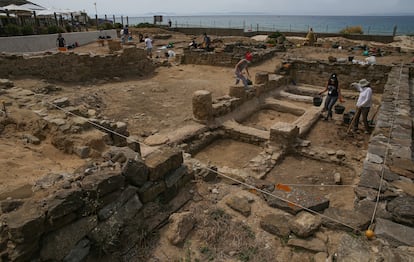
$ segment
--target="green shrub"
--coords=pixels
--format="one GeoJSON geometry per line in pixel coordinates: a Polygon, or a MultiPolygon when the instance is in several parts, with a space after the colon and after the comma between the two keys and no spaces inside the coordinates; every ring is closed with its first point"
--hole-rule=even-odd
{"type": "Polygon", "coordinates": [[[277,31],[273,33],[268,36],[269,38],[276,39],[280,37],[281,36],[283,36],[283,34],[278,31],[277,31]]]}
{"type": "Polygon", "coordinates": [[[48,27],[48,33],[50,34],[63,33],[64,31],[61,27],[54,25],[52,25],[48,27]]]}
{"type": "Polygon", "coordinates": [[[113,29],[113,27],[112,23],[109,23],[107,22],[102,24],[99,26],[100,31],[101,30],[108,30],[113,29]]]}
{"type": "Polygon", "coordinates": [[[21,29],[22,34],[25,35],[32,35],[34,34],[34,30],[33,26],[29,25],[24,25],[21,29]]]}
{"type": "Polygon", "coordinates": [[[276,40],[274,39],[269,39],[269,41],[268,39],[266,43],[272,45],[276,45],[276,40]]]}
{"type": "Polygon", "coordinates": [[[348,35],[351,34],[363,34],[363,31],[362,26],[350,26],[352,27],[347,27],[343,29],[338,33],[348,35]]]}
{"type": "Polygon", "coordinates": [[[70,24],[66,24],[65,27],[66,32],[72,32],[72,26],[70,24]]]}
{"type": "Polygon", "coordinates": [[[115,23],[113,26],[114,29],[121,29],[122,28],[122,24],[120,23],[115,23]]]}
{"type": "Polygon", "coordinates": [[[44,26],[42,26],[38,28],[38,34],[48,34],[48,28],[44,26]]]}
{"type": "Polygon", "coordinates": [[[137,28],[150,28],[157,27],[157,25],[148,23],[148,22],[144,23],[141,23],[134,26],[137,28]]]}
{"type": "Polygon", "coordinates": [[[6,34],[7,35],[12,36],[21,35],[21,28],[18,26],[14,24],[7,24],[4,29],[4,30],[6,34]]]}

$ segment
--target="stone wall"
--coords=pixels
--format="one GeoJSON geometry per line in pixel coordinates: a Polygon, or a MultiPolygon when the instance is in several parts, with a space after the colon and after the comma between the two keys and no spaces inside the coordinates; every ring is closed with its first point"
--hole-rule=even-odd
{"type": "Polygon", "coordinates": [[[42,261],[83,261],[92,250],[109,253],[121,249],[121,245],[126,242],[124,233],[129,237],[142,236],[144,232],[149,232],[154,230],[147,225],[151,224],[154,228],[160,222],[152,219],[146,207],[151,206],[150,210],[155,208],[154,203],[168,203],[193,176],[183,164],[182,152],[168,147],[164,147],[147,156],[144,162],[138,158],[126,160],[121,168],[87,168],[79,174],[65,174],[66,180],[57,176],[50,176],[37,183],[39,189],[31,199],[24,200],[10,199],[1,201],[0,230],[0,261],[32,261],[38,258],[42,261]],[[43,189],[45,185],[54,185],[53,188],[43,189]],[[128,226],[128,232],[123,231],[128,226]]]}
{"type": "Polygon", "coordinates": [[[344,89],[351,89],[350,84],[364,78],[371,82],[373,91],[377,93],[383,93],[385,83],[387,82],[388,77],[391,67],[382,65],[360,65],[349,63],[344,64],[342,63],[330,63],[318,61],[319,62],[297,61],[293,61],[291,75],[296,82],[319,86],[325,86],[331,74],[335,72],[338,76],[340,87],[344,89]]]}
{"type": "Polygon", "coordinates": [[[370,139],[367,154],[358,186],[355,190],[358,200],[355,205],[356,209],[363,210],[372,215],[377,197],[378,189],[382,193],[379,195],[380,201],[376,214],[376,234],[388,240],[393,245],[413,245],[414,241],[413,235],[414,219],[414,195],[413,190],[414,186],[413,137],[413,132],[414,92],[409,79],[409,71],[406,67],[401,71],[401,67],[396,67],[391,70],[385,87],[380,110],[377,117],[375,129],[370,139]],[[384,179],[381,183],[381,176],[384,179]]]}
{"type": "Polygon", "coordinates": [[[222,66],[233,67],[243,58],[247,51],[252,52],[253,58],[251,65],[258,64],[262,62],[272,58],[275,54],[275,53],[281,51],[277,48],[259,49],[241,47],[234,47],[227,51],[225,46],[224,51],[220,52],[207,52],[202,49],[192,49],[188,48],[184,49],[184,54],[181,62],[184,64],[192,64],[205,65],[222,66]]]}
{"type": "MultiPolygon", "coordinates": [[[[205,32],[210,35],[225,36],[242,36],[251,37],[257,35],[269,35],[275,32],[273,31],[262,31],[246,32],[242,29],[215,28],[214,28],[176,28],[172,29],[169,29],[189,35],[201,35],[205,32]]],[[[393,42],[393,36],[385,35],[349,35],[330,33],[322,33],[316,32],[318,37],[342,37],[354,40],[371,41],[386,43],[393,42]]],[[[308,32],[280,32],[286,36],[292,36],[305,37],[308,32]]]]}
{"type": "MultiPolygon", "coordinates": [[[[371,41],[385,43],[389,43],[393,42],[394,37],[391,35],[363,35],[365,34],[360,35],[352,34],[348,35],[335,33],[322,33],[316,32],[316,34],[318,38],[334,37],[341,37],[353,40],[364,41],[371,41]]],[[[297,37],[306,37],[307,33],[308,32],[280,32],[284,35],[288,37],[290,36],[297,37]]],[[[249,37],[257,35],[269,35],[275,32],[271,31],[259,31],[257,32],[245,32],[244,36],[249,36],[249,37]]]]}
{"type": "Polygon", "coordinates": [[[171,30],[189,35],[201,35],[205,33],[209,35],[224,36],[242,36],[244,35],[244,31],[243,29],[239,29],[219,28],[202,28],[196,27],[198,28],[192,28],[188,27],[186,28],[174,28],[169,30],[171,30]]]}
{"type": "Polygon", "coordinates": [[[10,55],[4,54],[0,55],[0,78],[21,77],[35,77],[48,80],[56,80],[66,82],[90,81],[96,79],[108,79],[116,77],[131,77],[144,76],[150,74],[154,71],[155,67],[147,58],[144,50],[131,47],[132,48],[124,48],[123,51],[114,54],[106,55],[77,54],[70,52],[63,52],[45,53],[36,56],[16,55],[10,55]]]}

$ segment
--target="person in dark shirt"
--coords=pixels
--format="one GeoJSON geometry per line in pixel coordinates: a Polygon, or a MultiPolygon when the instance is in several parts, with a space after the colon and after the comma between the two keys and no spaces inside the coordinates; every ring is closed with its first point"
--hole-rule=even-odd
{"type": "Polygon", "coordinates": [[[61,32],[60,34],[59,32],[58,37],[56,41],[58,47],[61,48],[65,47],[66,43],[64,37],[63,39],[61,32]]]}
{"type": "Polygon", "coordinates": [[[344,102],[343,101],[339,85],[339,82],[336,74],[334,72],[330,77],[327,84],[325,89],[318,94],[320,95],[324,93],[324,92],[328,91],[328,95],[325,100],[324,109],[324,111],[327,111],[327,115],[324,120],[332,119],[332,109],[338,99],[342,102],[344,102]]]}
{"type": "Polygon", "coordinates": [[[211,49],[210,48],[211,40],[209,36],[208,37],[207,33],[204,33],[203,41],[202,45],[202,49],[203,48],[207,50],[211,49]]]}

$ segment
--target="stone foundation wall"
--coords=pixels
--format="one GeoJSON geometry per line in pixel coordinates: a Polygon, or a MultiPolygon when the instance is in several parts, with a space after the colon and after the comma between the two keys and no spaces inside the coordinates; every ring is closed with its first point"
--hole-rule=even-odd
{"type": "Polygon", "coordinates": [[[208,65],[219,66],[234,67],[244,56],[247,51],[251,51],[253,56],[252,64],[257,64],[267,60],[273,57],[275,53],[281,51],[275,48],[263,49],[253,51],[247,48],[239,47],[235,47],[228,52],[224,51],[220,52],[208,52],[202,49],[189,49],[191,48],[184,49],[184,54],[181,62],[184,64],[189,64],[208,65]]]}
{"type": "MultiPolygon", "coordinates": [[[[259,97],[264,93],[273,91],[285,85],[288,81],[288,77],[282,76],[278,78],[272,78],[263,83],[253,85],[251,92],[246,92],[242,85],[236,86],[229,86],[229,95],[215,99],[212,104],[213,112],[213,117],[215,118],[223,116],[235,111],[235,109],[239,108],[242,104],[248,100],[253,99],[259,97]]],[[[259,75],[262,77],[262,74],[266,74],[263,72],[259,75]]]]}
{"type": "Polygon", "coordinates": [[[364,162],[363,169],[358,186],[355,190],[358,200],[355,204],[356,208],[360,208],[369,212],[373,212],[378,191],[381,186],[380,202],[376,214],[377,224],[375,230],[377,234],[389,240],[392,245],[413,245],[412,230],[414,223],[413,209],[414,203],[412,187],[414,187],[413,136],[413,130],[414,92],[410,86],[409,69],[405,68],[401,71],[401,67],[394,67],[389,74],[388,81],[384,87],[384,92],[382,99],[381,107],[376,120],[376,125],[369,142],[367,157],[364,162]],[[385,178],[381,185],[381,177],[385,178]],[[397,234],[394,232],[402,232],[397,234]]]}
{"type": "MultiPolygon", "coordinates": [[[[206,32],[208,35],[227,36],[242,36],[251,37],[257,35],[269,35],[275,32],[273,31],[264,31],[244,32],[244,29],[215,28],[173,28],[172,30],[186,34],[191,35],[201,35],[206,32]]],[[[393,42],[393,35],[369,35],[365,34],[359,35],[348,35],[333,33],[326,33],[316,32],[318,37],[342,37],[354,40],[374,41],[376,42],[389,43],[393,42]]],[[[280,32],[286,36],[290,36],[305,37],[308,32],[280,32]]]]}
{"type": "Polygon", "coordinates": [[[66,82],[71,82],[88,81],[96,79],[103,79],[144,76],[150,74],[154,71],[155,67],[146,57],[145,51],[137,48],[126,48],[121,52],[109,55],[76,54],[71,52],[64,52],[46,53],[37,56],[11,55],[4,54],[0,56],[0,78],[21,77],[35,77],[50,80],[56,80],[66,82]]]}
{"type": "Polygon", "coordinates": [[[344,89],[351,89],[350,84],[364,78],[371,82],[373,91],[377,93],[383,93],[385,83],[386,84],[391,67],[382,65],[360,65],[348,63],[347,64],[319,62],[296,61],[292,63],[291,76],[296,82],[319,86],[325,86],[331,74],[335,72],[338,76],[340,87],[344,89]]]}
{"type": "Polygon", "coordinates": [[[120,250],[121,243],[125,242],[125,233],[128,238],[139,236],[155,228],[148,228],[148,224],[155,226],[159,223],[150,217],[146,206],[152,206],[149,210],[154,209],[154,203],[168,203],[193,176],[183,164],[182,152],[166,147],[149,155],[144,160],[129,159],[119,168],[87,168],[79,174],[65,174],[66,180],[52,175],[43,181],[45,185],[54,184],[53,188],[39,189],[31,199],[23,200],[13,199],[1,201],[0,230],[0,261],[32,261],[38,258],[42,261],[83,261],[92,250],[109,253],[116,250],[120,250]],[[123,231],[128,226],[128,232],[123,231]]]}

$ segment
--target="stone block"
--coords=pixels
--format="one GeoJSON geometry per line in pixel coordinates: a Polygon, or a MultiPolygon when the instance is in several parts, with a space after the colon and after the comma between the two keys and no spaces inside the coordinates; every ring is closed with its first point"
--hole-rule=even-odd
{"type": "Polygon", "coordinates": [[[183,157],[182,152],[176,149],[169,147],[163,147],[155,151],[146,157],[145,162],[149,170],[149,181],[155,181],[161,179],[170,172],[180,167],[183,162],[183,157]]]}
{"type": "Polygon", "coordinates": [[[123,174],[128,182],[133,185],[138,187],[143,185],[148,181],[149,175],[149,171],[147,167],[143,161],[139,160],[128,159],[125,163],[122,170],[122,174],[123,174]]]}
{"type": "Polygon", "coordinates": [[[315,252],[327,252],[327,248],[325,244],[322,240],[315,238],[305,239],[307,240],[301,239],[297,239],[293,238],[288,240],[288,245],[290,246],[302,248],[308,250],[315,252]]]}
{"type": "Polygon", "coordinates": [[[191,231],[195,225],[196,221],[192,213],[193,212],[184,212],[182,213],[175,213],[170,216],[169,221],[169,225],[167,233],[167,237],[171,244],[176,245],[182,244],[185,240],[187,236],[191,231]]]}
{"type": "Polygon", "coordinates": [[[111,216],[122,206],[130,199],[135,195],[138,189],[134,187],[130,186],[121,192],[121,193],[118,198],[114,199],[109,204],[105,206],[100,210],[98,212],[98,219],[100,220],[104,220],[110,217],[111,216]]]}
{"type": "Polygon", "coordinates": [[[270,141],[271,141],[284,146],[292,145],[293,143],[299,135],[299,129],[295,124],[279,122],[277,123],[271,127],[270,132],[270,141]]]}
{"type": "MultiPolygon", "coordinates": [[[[374,212],[375,207],[377,203],[372,200],[368,199],[364,199],[354,204],[354,210],[363,214],[367,216],[367,217],[371,217],[374,212]]],[[[376,213],[376,218],[391,219],[392,219],[392,215],[386,210],[386,206],[385,202],[380,202],[377,206],[376,213]]]]}
{"type": "Polygon", "coordinates": [[[388,188],[388,184],[385,180],[381,182],[381,173],[379,172],[365,169],[362,173],[358,185],[360,187],[370,188],[378,190],[381,183],[382,183],[381,188],[381,192],[385,192],[388,188]]]}
{"type": "Polygon", "coordinates": [[[321,211],[329,207],[329,200],[321,195],[313,195],[301,190],[294,188],[287,191],[283,190],[276,190],[271,193],[277,197],[268,195],[264,195],[265,200],[269,206],[283,210],[292,214],[296,214],[304,209],[299,206],[302,206],[315,211],[321,211]],[[291,203],[282,200],[282,199],[290,201],[291,203]]]}
{"type": "Polygon", "coordinates": [[[87,256],[88,256],[91,246],[91,243],[87,238],[80,240],[77,244],[69,253],[63,260],[63,262],[78,262],[85,261],[87,256]]]}
{"type": "Polygon", "coordinates": [[[394,220],[394,221],[413,227],[414,225],[414,197],[412,196],[405,196],[401,197],[398,197],[392,200],[387,203],[387,210],[391,213],[394,220]]]}
{"type": "Polygon", "coordinates": [[[210,91],[204,90],[198,90],[193,94],[192,103],[193,113],[194,119],[198,121],[207,122],[211,120],[213,115],[212,104],[212,95],[210,91]]]}
{"type": "Polygon", "coordinates": [[[269,73],[267,72],[257,72],[255,75],[255,84],[259,85],[262,84],[267,84],[269,81],[269,73]]]}
{"type": "Polygon", "coordinates": [[[96,191],[97,196],[101,197],[123,187],[124,187],[125,178],[119,173],[113,172],[103,171],[85,177],[81,182],[81,187],[88,191],[96,191]]]}
{"type": "Polygon", "coordinates": [[[395,247],[400,246],[414,246],[414,228],[395,223],[391,221],[379,218],[377,218],[376,223],[375,232],[378,237],[385,239],[390,243],[390,245],[395,247]]]}
{"type": "Polygon", "coordinates": [[[358,237],[354,237],[348,234],[343,234],[338,245],[337,252],[337,256],[336,261],[352,261],[367,262],[371,261],[369,254],[370,246],[367,241],[362,238],[358,237]]]}
{"type": "Polygon", "coordinates": [[[247,94],[243,85],[239,85],[241,86],[230,86],[229,91],[229,96],[234,97],[239,99],[244,100],[247,98],[247,94]]]}
{"type": "Polygon", "coordinates": [[[73,151],[74,153],[82,159],[88,158],[90,153],[90,151],[91,151],[89,146],[74,146],[73,151]]]}
{"type": "Polygon", "coordinates": [[[16,243],[22,244],[23,243],[28,243],[32,241],[36,242],[45,231],[45,221],[46,217],[45,212],[42,208],[40,204],[33,201],[27,201],[18,209],[6,215],[7,228],[9,239],[16,243]]]}
{"type": "Polygon", "coordinates": [[[247,198],[245,197],[233,196],[226,200],[226,204],[234,210],[240,213],[244,216],[247,217],[250,215],[251,211],[251,207],[249,202],[247,198]]]}
{"type": "Polygon", "coordinates": [[[83,197],[83,192],[79,189],[70,189],[68,190],[62,190],[57,193],[51,197],[47,203],[47,219],[49,224],[52,225],[57,226],[56,223],[59,219],[71,213],[73,213],[80,209],[84,204],[82,197],[83,197]]]}
{"type": "Polygon", "coordinates": [[[313,215],[307,212],[300,212],[297,216],[290,220],[289,221],[289,227],[292,232],[296,235],[302,238],[305,238],[310,236],[316,232],[319,228],[321,226],[322,222],[321,218],[318,216],[313,215]]]}
{"type": "Polygon", "coordinates": [[[264,84],[259,84],[254,86],[255,94],[256,96],[260,96],[262,94],[266,91],[266,85],[264,84]]]}
{"type": "Polygon", "coordinates": [[[143,186],[138,190],[139,196],[141,200],[144,204],[152,201],[156,199],[161,193],[165,191],[166,187],[164,181],[153,182],[149,181],[143,186]]]}
{"type": "Polygon", "coordinates": [[[287,214],[268,214],[260,220],[260,225],[262,229],[274,235],[276,235],[282,238],[287,238],[290,234],[290,229],[288,225],[288,221],[292,218],[292,216],[287,214]]]}
{"type": "Polygon", "coordinates": [[[44,237],[42,247],[40,252],[40,256],[42,260],[47,261],[49,260],[54,261],[62,261],[76,245],[79,241],[85,237],[91,230],[97,226],[97,217],[85,217],[56,231],[52,232],[44,237]]]}
{"type": "Polygon", "coordinates": [[[329,228],[348,231],[353,232],[351,231],[357,230],[361,231],[367,229],[370,222],[370,217],[365,215],[361,213],[350,210],[335,208],[331,207],[327,209],[323,213],[325,217],[322,218],[322,224],[329,228]],[[327,219],[331,217],[333,219],[327,219]],[[340,221],[341,223],[336,222],[340,221]]]}
{"type": "Polygon", "coordinates": [[[188,169],[186,165],[181,165],[180,167],[175,170],[174,170],[165,176],[165,183],[167,188],[172,187],[178,184],[182,177],[188,174],[188,169]]]}

